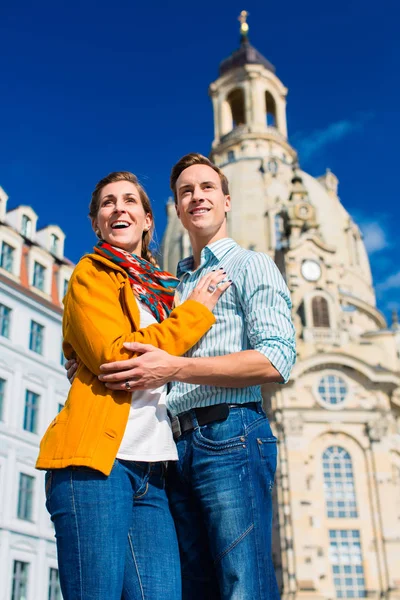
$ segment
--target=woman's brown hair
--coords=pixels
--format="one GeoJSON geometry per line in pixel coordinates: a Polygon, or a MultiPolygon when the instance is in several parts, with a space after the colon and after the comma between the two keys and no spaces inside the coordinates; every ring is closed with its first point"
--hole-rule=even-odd
{"type": "MultiPolygon", "coordinates": [[[[100,194],[102,189],[108,184],[123,181],[127,181],[133,183],[138,190],[143,208],[146,214],[150,214],[152,222],[150,229],[143,232],[142,243],[141,257],[145,259],[155,266],[158,266],[156,259],[153,256],[149,248],[151,242],[153,237],[154,227],[154,220],[153,213],[150,201],[144,189],[139,183],[137,178],[133,173],[124,171],[112,172],[97,183],[92,195],[89,207],[89,216],[92,220],[96,218],[100,207],[100,194]]],[[[98,231],[96,234],[99,237],[98,231]]]]}

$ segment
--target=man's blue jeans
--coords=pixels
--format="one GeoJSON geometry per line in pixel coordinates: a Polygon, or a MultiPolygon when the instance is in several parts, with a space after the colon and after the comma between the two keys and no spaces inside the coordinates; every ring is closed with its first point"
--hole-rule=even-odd
{"type": "Polygon", "coordinates": [[[64,600],[179,600],[181,596],[181,581],[178,548],[174,524],[169,509],[164,486],[164,467],[162,463],[146,463],[116,460],[108,478],[99,472],[85,467],[69,468],[49,471],[46,475],[46,505],[55,526],[61,586],[64,600]]]}
{"type": "Polygon", "coordinates": [[[277,457],[276,439],[272,434],[268,420],[259,404],[255,403],[242,407],[232,407],[228,419],[199,427],[181,436],[178,441],[179,463],[171,463],[168,472],[168,491],[171,509],[176,525],[180,549],[184,600],[278,600],[279,596],[271,555],[272,513],[272,493],[277,457]]]}

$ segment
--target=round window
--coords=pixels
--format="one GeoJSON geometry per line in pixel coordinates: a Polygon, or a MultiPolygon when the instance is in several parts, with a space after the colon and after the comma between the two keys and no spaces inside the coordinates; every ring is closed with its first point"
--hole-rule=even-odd
{"type": "Polygon", "coordinates": [[[332,405],[336,405],[341,404],[345,400],[347,393],[347,386],[344,380],[340,377],[336,375],[327,375],[320,380],[318,387],[318,391],[323,401],[328,404],[332,405]]]}

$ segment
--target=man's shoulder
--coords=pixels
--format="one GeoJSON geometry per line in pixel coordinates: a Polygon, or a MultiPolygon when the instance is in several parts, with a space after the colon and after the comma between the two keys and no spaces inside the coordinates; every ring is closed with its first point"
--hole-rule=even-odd
{"type": "Polygon", "coordinates": [[[231,257],[232,261],[240,263],[241,270],[246,269],[250,267],[255,268],[274,268],[275,264],[272,258],[266,253],[244,248],[241,246],[237,245],[234,250],[231,257]]]}

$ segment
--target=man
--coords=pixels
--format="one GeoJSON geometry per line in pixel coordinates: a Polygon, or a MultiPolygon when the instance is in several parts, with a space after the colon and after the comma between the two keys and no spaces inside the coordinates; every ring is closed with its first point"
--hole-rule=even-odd
{"type": "Polygon", "coordinates": [[[262,408],[261,384],[287,381],[295,359],[295,336],[290,314],[291,306],[288,290],[276,266],[267,255],[243,249],[228,237],[226,216],[231,207],[227,179],[220,169],[200,154],[188,154],[172,168],[171,183],[177,214],[189,234],[194,256],[179,262],[178,272],[181,282],[178,289],[182,300],[187,297],[201,276],[212,270],[223,268],[233,283],[215,308],[216,324],[185,357],[174,357],[149,345],[133,344],[126,347],[143,354],[130,360],[104,365],[100,379],[113,389],[124,389],[127,381],[132,389],[153,388],[170,381],[168,404],[180,462],[170,464],[168,473],[170,504],[177,530],[181,555],[184,600],[276,600],[279,596],[271,556],[272,494],[277,455],[276,442],[262,408]]]}

